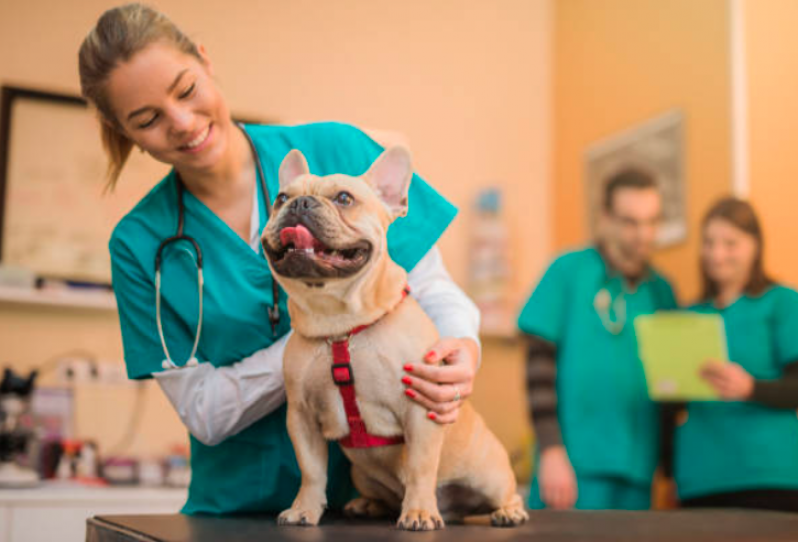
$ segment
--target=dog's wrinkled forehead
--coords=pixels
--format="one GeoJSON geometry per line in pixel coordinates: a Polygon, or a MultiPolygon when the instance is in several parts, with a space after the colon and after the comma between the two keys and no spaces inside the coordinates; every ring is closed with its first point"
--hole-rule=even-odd
{"type": "MultiPolygon", "coordinates": [[[[409,152],[401,147],[393,147],[383,152],[363,175],[357,177],[341,174],[335,174],[319,177],[311,173],[304,155],[299,150],[292,150],[284,159],[279,169],[280,192],[278,202],[302,196],[313,196],[333,202],[343,193],[354,198],[354,202],[374,204],[385,209],[390,220],[407,213],[408,192],[413,173],[409,152]]],[[[356,205],[348,205],[345,207],[356,207],[356,205]]]]}
{"type": "Polygon", "coordinates": [[[379,196],[372,186],[363,177],[354,177],[341,174],[330,175],[322,177],[310,174],[305,174],[298,177],[281,189],[281,192],[292,198],[303,195],[307,195],[323,197],[332,197],[345,190],[360,199],[369,198],[379,201],[379,196]]]}

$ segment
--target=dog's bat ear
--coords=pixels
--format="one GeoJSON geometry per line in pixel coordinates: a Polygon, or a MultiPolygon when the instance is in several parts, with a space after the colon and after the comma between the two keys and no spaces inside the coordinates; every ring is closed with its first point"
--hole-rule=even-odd
{"type": "Polygon", "coordinates": [[[389,207],[395,218],[407,215],[408,205],[408,192],[413,173],[411,154],[405,147],[395,146],[384,151],[372,165],[365,175],[365,177],[385,204],[389,207]]]}
{"type": "Polygon", "coordinates": [[[293,149],[286,155],[281,164],[279,171],[279,184],[281,191],[289,184],[298,177],[310,173],[307,160],[300,150],[293,149]]]}

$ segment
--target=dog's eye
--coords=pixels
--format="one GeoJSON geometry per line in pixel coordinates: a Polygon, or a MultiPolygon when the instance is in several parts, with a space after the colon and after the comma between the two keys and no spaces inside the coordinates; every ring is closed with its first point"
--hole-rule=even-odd
{"type": "Polygon", "coordinates": [[[342,191],[337,194],[333,199],[334,202],[340,206],[347,207],[353,204],[355,200],[353,196],[349,192],[342,191]]]}
{"type": "Polygon", "coordinates": [[[276,197],[275,199],[274,206],[276,208],[282,205],[289,199],[287,195],[284,193],[279,193],[276,197]]]}

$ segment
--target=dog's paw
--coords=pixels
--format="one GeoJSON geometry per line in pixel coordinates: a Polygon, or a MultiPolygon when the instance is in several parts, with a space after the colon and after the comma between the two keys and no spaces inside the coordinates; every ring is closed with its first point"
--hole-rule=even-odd
{"type": "Polygon", "coordinates": [[[387,506],[381,501],[362,497],[358,497],[346,504],[343,511],[345,515],[355,518],[378,518],[385,517],[390,512],[387,506]]]}
{"type": "Polygon", "coordinates": [[[397,523],[397,528],[405,530],[418,531],[424,531],[442,529],[445,525],[443,519],[437,511],[431,512],[421,509],[412,509],[402,513],[397,523]]]}
{"type": "Polygon", "coordinates": [[[283,526],[314,526],[318,525],[322,512],[297,508],[291,508],[282,512],[277,519],[277,524],[283,526]]]}
{"type": "Polygon", "coordinates": [[[494,511],[490,517],[491,525],[495,527],[516,527],[528,521],[529,516],[520,498],[514,499],[512,503],[506,505],[494,511]]]}

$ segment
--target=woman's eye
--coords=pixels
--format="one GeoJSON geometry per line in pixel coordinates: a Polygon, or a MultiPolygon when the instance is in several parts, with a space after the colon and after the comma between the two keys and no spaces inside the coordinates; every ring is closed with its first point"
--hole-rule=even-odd
{"type": "Polygon", "coordinates": [[[282,205],[289,199],[287,195],[283,193],[279,193],[276,197],[274,207],[278,207],[282,205]]]}
{"type": "Polygon", "coordinates": [[[179,98],[183,99],[189,97],[195,88],[196,84],[197,83],[193,83],[181,94],[180,94],[179,98]]]}
{"type": "Polygon", "coordinates": [[[155,114],[147,121],[139,125],[138,127],[144,129],[142,128],[147,128],[153,125],[156,120],[157,120],[158,116],[159,115],[155,114]]]}
{"type": "Polygon", "coordinates": [[[354,197],[350,193],[346,192],[340,192],[332,199],[335,203],[344,207],[348,207],[354,203],[354,197]]]}

